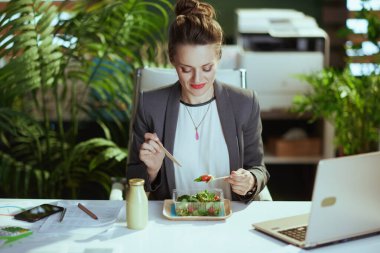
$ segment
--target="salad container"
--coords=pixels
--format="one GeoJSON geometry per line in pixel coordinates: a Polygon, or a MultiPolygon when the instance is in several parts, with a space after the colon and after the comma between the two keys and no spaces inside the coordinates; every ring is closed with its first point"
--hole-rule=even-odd
{"type": "Polygon", "coordinates": [[[173,200],[175,212],[176,216],[224,216],[225,207],[224,206],[224,198],[222,189],[208,189],[207,190],[201,189],[192,189],[189,191],[185,191],[178,189],[173,189],[173,200]]]}

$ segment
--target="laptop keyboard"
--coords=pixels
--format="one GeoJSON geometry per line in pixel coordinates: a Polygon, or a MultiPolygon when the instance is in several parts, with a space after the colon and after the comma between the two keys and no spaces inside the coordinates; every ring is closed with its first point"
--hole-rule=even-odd
{"type": "Polygon", "coordinates": [[[304,241],[305,239],[307,228],[307,226],[300,226],[302,227],[298,227],[284,230],[278,232],[294,239],[300,241],[304,241]]]}

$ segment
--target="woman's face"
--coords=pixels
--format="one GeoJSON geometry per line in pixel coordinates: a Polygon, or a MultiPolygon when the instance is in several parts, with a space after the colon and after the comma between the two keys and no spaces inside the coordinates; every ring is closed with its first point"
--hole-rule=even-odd
{"type": "Polygon", "coordinates": [[[182,100],[187,103],[196,104],[205,102],[211,99],[214,95],[214,89],[213,85],[215,78],[217,65],[219,61],[219,56],[217,53],[218,44],[208,44],[206,45],[180,45],[176,47],[176,52],[173,58],[172,63],[177,71],[180,83],[182,87],[182,100]]]}

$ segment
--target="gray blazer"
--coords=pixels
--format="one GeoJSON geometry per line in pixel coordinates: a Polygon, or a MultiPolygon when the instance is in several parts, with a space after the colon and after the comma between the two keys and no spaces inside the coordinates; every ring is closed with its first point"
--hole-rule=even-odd
{"type": "MultiPolygon", "coordinates": [[[[259,105],[256,96],[252,91],[233,87],[221,83],[215,82],[214,87],[215,97],[221,123],[229,155],[230,165],[231,171],[239,168],[243,168],[249,170],[256,177],[257,187],[255,191],[243,196],[238,195],[232,192],[232,200],[247,200],[254,199],[265,186],[269,178],[269,174],[265,167],[263,160],[263,145],[261,135],[262,129],[259,105]]],[[[173,162],[166,157],[155,181],[150,183],[146,167],[144,163],[139,160],[139,150],[141,145],[144,141],[144,135],[146,132],[155,133],[169,152],[173,152],[174,141],[179,110],[181,89],[179,82],[172,85],[161,89],[145,92],[141,92],[138,101],[138,105],[133,124],[131,137],[132,141],[129,151],[127,170],[127,179],[134,178],[141,178],[145,179],[145,187],[146,191],[150,192],[149,198],[153,200],[161,200],[171,198],[172,191],[176,188],[175,184],[174,169],[173,162]]]]}

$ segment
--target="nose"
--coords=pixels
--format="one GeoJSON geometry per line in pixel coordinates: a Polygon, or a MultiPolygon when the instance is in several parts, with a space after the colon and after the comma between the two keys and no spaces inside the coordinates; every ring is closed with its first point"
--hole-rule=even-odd
{"type": "Polygon", "coordinates": [[[193,81],[196,85],[197,84],[200,83],[201,79],[201,71],[197,70],[194,70],[193,81]]]}

